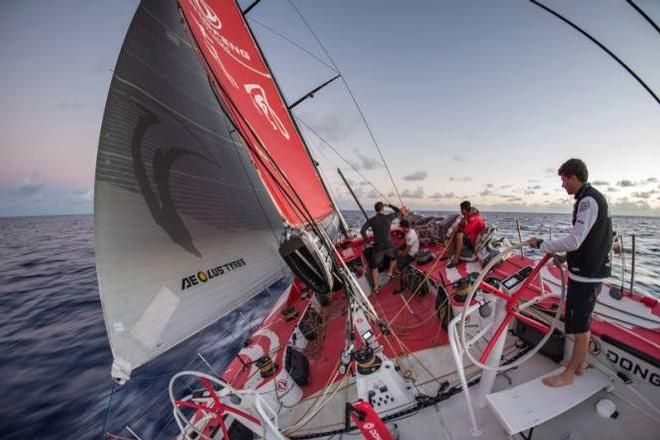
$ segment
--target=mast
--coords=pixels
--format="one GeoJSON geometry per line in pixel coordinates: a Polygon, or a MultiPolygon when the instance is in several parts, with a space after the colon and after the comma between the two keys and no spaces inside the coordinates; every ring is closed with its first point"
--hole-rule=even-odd
{"type": "Polygon", "coordinates": [[[340,168],[336,168],[341,178],[348,189],[354,200],[359,208],[363,214],[366,220],[370,220],[367,214],[362,206],[359,201],[351,187],[348,183],[342,172],[340,168]]]}

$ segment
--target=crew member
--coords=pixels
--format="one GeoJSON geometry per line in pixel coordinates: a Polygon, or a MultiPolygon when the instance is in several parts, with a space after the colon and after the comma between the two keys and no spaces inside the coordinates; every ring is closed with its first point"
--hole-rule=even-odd
{"type": "Polygon", "coordinates": [[[460,210],[463,217],[456,233],[448,245],[449,248],[444,259],[451,258],[451,262],[447,266],[447,268],[454,268],[460,261],[459,259],[464,247],[473,250],[474,250],[477,238],[481,232],[485,229],[485,223],[479,212],[476,208],[472,207],[470,201],[463,201],[460,205],[460,210]]]}
{"type": "Polygon", "coordinates": [[[375,294],[380,290],[379,279],[379,267],[382,263],[384,258],[388,256],[389,262],[388,274],[391,276],[396,262],[396,250],[390,240],[390,230],[392,222],[401,212],[399,208],[390,204],[386,205],[381,201],[375,203],[374,207],[376,214],[367,221],[361,228],[361,234],[364,240],[367,241],[367,231],[370,227],[374,235],[370,257],[371,274],[373,283],[373,290],[375,294]],[[393,212],[386,215],[384,211],[385,206],[391,208],[393,212]]]}
{"type": "Polygon", "coordinates": [[[542,381],[548,386],[557,387],[572,384],[575,375],[582,375],[589,341],[591,317],[595,304],[597,295],[605,278],[611,275],[610,251],[612,246],[613,234],[611,221],[605,197],[588,183],[588,169],[581,159],[570,159],[560,166],[558,171],[563,187],[569,195],[574,195],[575,199],[572,218],[573,227],[566,237],[550,241],[544,241],[535,237],[529,239],[529,244],[546,253],[566,252],[566,258],[558,257],[559,261],[568,261],[568,282],[565,312],[565,333],[574,335],[574,343],[572,355],[563,372],[557,375],[546,378],[542,381]]]}
{"type": "Polygon", "coordinates": [[[396,267],[397,273],[395,294],[402,293],[401,281],[403,270],[413,262],[419,250],[419,239],[415,230],[410,227],[410,223],[406,220],[401,220],[400,225],[405,234],[405,243],[401,253],[397,261],[396,267]]]}

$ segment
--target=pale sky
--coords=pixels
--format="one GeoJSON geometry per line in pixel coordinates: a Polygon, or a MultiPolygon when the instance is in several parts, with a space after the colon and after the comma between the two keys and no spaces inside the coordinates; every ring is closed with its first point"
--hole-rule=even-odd
{"type": "MultiPolygon", "coordinates": [[[[623,68],[583,36],[543,10],[524,0],[469,0],[409,2],[394,1],[294,0],[338,65],[362,107],[406,204],[419,209],[454,209],[463,198],[485,210],[568,212],[572,201],[562,190],[556,170],[565,159],[578,156],[588,164],[591,182],[610,199],[612,214],[660,215],[660,106],[623,68]]],[[[91,213],[95,160],[102,115],[112,71],[137,0],[0,1],[0,55],[3,65],[0,83],[0,154],[0,216],[78,213],[91,213]]],[[[660,35],[623,0],[546,0],[547,4],[591,32],[623,60],[660,95],[660,35]]],[[[330,69],[261,26],[268,26],[327,61],[322,52],[286,0],[264,0],[247,16],[289,103],[334,75],[330,69]]],[[[393,189],[377,153],[344,87],[338,80],[295,109],[294,114],[318,132],[387,196],[393,189]]],[[[333,169],[340,165],[366,204],[370,208],[379,197],[306,128],[301,128],[341,207],[354,208],[333,169]]],[[[635,0],[659,24],[660,0],[635,0]]]]}

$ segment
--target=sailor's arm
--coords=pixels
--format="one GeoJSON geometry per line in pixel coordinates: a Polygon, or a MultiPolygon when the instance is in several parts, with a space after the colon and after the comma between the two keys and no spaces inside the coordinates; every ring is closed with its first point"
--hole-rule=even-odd
{"type": "Polygon", "coordinates": [[[360,231],[361,236],[362,236],[365,241],[367,240],[367,230],[371,227],[371,223],[370,219],[365,222],[360,231]]]}
{"type": "Polygon", "coordinates": [[[389,214],[388,215],[389,218],[393,219],[398,216],[401,213],[401,209],[391,204],[388,204],[384,206],[386,206],[393,210],[393,212],[389,214]]]}
{"type": "Polygon", "coordinates": [[[580,202],[578,206],[575,224],[567,236],[560,239],[540,242],[540,251],[547,253],[570,252],[579,248],[582,244],[596,221],[598,214],[598,205],[593,197],[585,197],[580,202]]]}

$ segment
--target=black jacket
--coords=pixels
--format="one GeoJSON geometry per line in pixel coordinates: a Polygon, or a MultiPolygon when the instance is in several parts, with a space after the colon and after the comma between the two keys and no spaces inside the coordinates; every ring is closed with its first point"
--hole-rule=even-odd
{"type": "Polygon", "coordinates": [[[576,201],[574,205],[572,221],[575,225],[580,200],[586,197],[591,197],[596,201],[598,208],[597,218],[586,237],[578,249],[567,253],[568,268],[571,273],[586,278],[604,278],[611,275],[611,263],[610,254],[613,237],[613,231],[607,203],[604,196],[587,182],[575,196],[576,201]]]}

